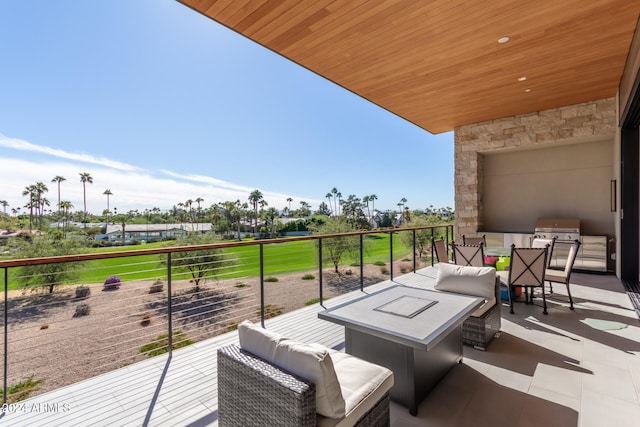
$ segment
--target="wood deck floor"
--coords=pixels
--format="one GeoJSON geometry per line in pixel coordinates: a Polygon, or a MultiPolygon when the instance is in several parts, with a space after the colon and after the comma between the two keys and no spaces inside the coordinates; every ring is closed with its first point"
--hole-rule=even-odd
{"type": "MultiPolygon", "coordinates": [[[[391,414],[393,426],[523,426],[534,425],[591,427],[603,425],[636,426],[640,417],[640,323],[621,284],[612,276],[575,274],[572,289],[577,310],[570,311],[559,285],[550,299],[549,316],[543,316],[541,307],[518,304],[514,316],[504,306],[502,332],[485,353],[466,346],[464,361],[452,370],[420,405],[418,417],[411,417],[405,407],[392,403],[391,414]]],[[[237,343],[237,333],[232,332],[174,351],[172,358],[160,356],[32,398],[9,407],[0,420],[0,426],[73,426],[217,426],[217,391],[216,348],[231,343],[237,343]]],[[[323,308],[316,304],[266,321],[267,328],[307,342],[317,342],[341,350],[344,345],[344,328],[318,319],[316,314],[323,308]]],[[[397,284],[429,288],[436,274],[432,267],[366,288],[367,293],[397,284]]],[[[363,294],[358,291],[326,301],[325,306],[330,307],[363,294]]]]}

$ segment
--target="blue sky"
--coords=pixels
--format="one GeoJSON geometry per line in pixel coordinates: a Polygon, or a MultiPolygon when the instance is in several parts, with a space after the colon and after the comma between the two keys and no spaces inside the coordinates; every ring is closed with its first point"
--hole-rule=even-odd
{"type": "Polygon", "coordinates": [[[22,189],[40,180],[48,185],[52,210],[57,202],[56,186],[50,179],[59,174],[67,179],[61,186],[62,199],[71,201],[77,211],[82,209],[82,187],[79,174],[88,171],[95,182],[87,187],[87,210],[99,214],[106,206],[105,188],[112,190],[110,205],[120,211],[158,207],[164,210],[188,199],[204,198],[204,206],[227,200],[246,201],[250,191],[260,189],[269,205],[281,210],[290,196],[296,208],[302,199],[316,208],[334,186],[346,197],[377,194],[376,209],[394,209],[404,196],[410,209],[453,206],[453,133],[433,135],[225,28],[173,0],[30,1],[0,0],[0,183],[0,199],[9,201],[9,209],[26,204],[22,189]]]}

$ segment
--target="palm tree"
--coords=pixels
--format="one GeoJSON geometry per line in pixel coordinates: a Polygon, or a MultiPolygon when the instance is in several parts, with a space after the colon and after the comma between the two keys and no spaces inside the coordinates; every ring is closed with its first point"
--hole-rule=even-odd
{"type": "Polygon", "coordinates": [[[371,219],[371,211],[369,207],[370,197],[369,195],[365,195],[362,200],[363,204],[366,206],[368,214],[368,221],[372,220],[371,219]]]}
{"type": "Polygon", "coordinates": [[[39,228],[42,228],[42,222],[44,211],[44,207],[49,205],[49,201],[44,197],[44,193],[48,192],[48,187],[42,182],[37,182],[34,187],[35,191],[34,200],[36,211],[36,217],[39,228]]]}
{"type": "Polygon", "coordinates": [[[188,215],[191,223],[193,223],[193,209],[192,211],[193,200],[191,199],[189,199],[185,201],[185,207],[188,208],[188,215]]]}
{"type": "Polygon", "coordinates": [[[372,203],[372,210],[375,214],[375,206],[374,201],[378,199],[377,195],[373,194],[372,193],[369,197],[369,199],[372,203]]]}
{"type": "Polygon", "coordinates": [[[407,201],[407,199],[403,197],[397,205],[402,207],[401,211],[404,211],[404,207],[407,201]]]}
{"type": "Polygon", "coordinates": [[[339,193],[336,187],[333,187],[331,191],[332,196],[334,201],[334,215],[339,215],[337,202],[336,201],[337,196],[339,193]]]}
{"type": "Polygon", "coordinates": [[[260,190],[256,189],[256,190],[252,191],[249,196],[248,199],[251,203],[253,207],[254,211],[255,220],[254,231],[254,235],[257,231],[258,213],[257,214],[258,208],[258,204],[262,199],[263,201],[263,195],[260,190]]]}
{"type": "Polygon", "coordinates": [[[86,184],[87,182],[91,184],[93,183],[93,179],[90,175],[89,173],[83,172],[84,173],[79,173],[80,177],[80,181],[82,182],[83,186],[83,197],[84,205],[83,218],[84,228],[86,228],[86,215],[87,211],[86,206],[86,184]]]}
{"type": "Polygon", "coordinates": [[[33,216],[34,202],[34,198],[36,193],[36,189],[34,185],[29,185],[31,186],[26,186],[22,193],[23,196],[28,196],[29,198],[29,202],[24,207],[28,207],[30,211],[29,216],[29,228],[31,231],[33,224],[33,216]]]}
{"type": "Polygon", "coordinates": [[[289,196],[286,200],[288,203],[288,212],[292,211],[291,210],[291,202],[294,200],[290,197],[289,196]]]}
{"type": "MultiPolygon", "coordinates": [[[[204,200],[203,198],[199,197],[194,201],[197,203],[196,219],[197,221],[195,222],[199,223],[200,222],[199,218],[201,217],[201,205],[200,205],[204,200]]],[[[199,225],[198,226],[199,228],[199,225]]]]}
{"type": "Polygon", "coordinates": [[[106,220],[107,225],[109,221],[109,197],[113,194],[110,189],[106,189],[102,194],[107,196],[107,203],[106,220]]]}
{"type": "Polygon", "coordinates": [[[265,211],[263,215],[270,222],[271,226],[270,237],[273,238],[274,236],[275,219],[279,216],[277,211],[278,210],[273,207],[271,207],[265,211]]]}
{"type": "Polygon", "coordinates": [[[0,205],[4,206],[3,207],[4,214],[6,215],[6,209],[8,205],[9,207],[9,203],[5,200],[0,200],[0,205]]]}
{"type": "Polygon", "coordinates": [[[56,182],[57,184],[58,202],[57,207],[58,205],[58,211],[62,210],[61,209],[60,204],[61,200],[60,183],[66,180],[67,179],[63,177],[58,175],[51,180],[51,182],[56,182]]]}
{"type": "Polygon", "coordinates": [[[332,210],[331,204],[332,194],[333,193],[329,192],[325,195],[325,198],[327,198],[329,202],[329,209],[332,210]]]}
{"type": "Polygon", "coordinates": [[[73,206],[70,201],[61,201],[59,205],[60,208],[63,212],[63,232],[64,238],[66,238],[66,234],[68,221],[69,210],[73,208],[73,206]]]}

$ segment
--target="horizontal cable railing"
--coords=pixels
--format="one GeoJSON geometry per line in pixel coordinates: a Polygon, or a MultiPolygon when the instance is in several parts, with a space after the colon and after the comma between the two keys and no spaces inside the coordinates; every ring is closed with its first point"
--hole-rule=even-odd
{"type": "Polygon", "coordinates": [[[123,367],[235,329],[242,320],[249,319],[256,322],[326,300],[383,281],[432,263],[434,255],[430,242],[433,237],[443,237],[449,241],[454,230],[451,225],[438,226],[222,243],[36,258],[3,260],[0,264],[3,296],[0,314],[3,327],[3,339],[1,344],[3,381],[2,387],[3,403],[10,403],[123,367]],[[64,263],[67,268],[54,268],[64,263]]]}

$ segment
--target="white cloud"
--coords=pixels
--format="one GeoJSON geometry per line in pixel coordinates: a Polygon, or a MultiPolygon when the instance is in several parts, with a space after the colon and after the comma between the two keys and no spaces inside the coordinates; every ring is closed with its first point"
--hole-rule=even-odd
{"type": "Polygon", "coordinates": [[[121,162],[101,157],[96,157],[86,154],[70,153],[66,151],[45,146],[36,145],[20,139],[7,137],[0,133],[0,147],[4,147],[22,151],[36,152],[64,159],[103,166],[120,170],[129,171],[139,170],[140,168],[121,162]]]}
{"type": "MultiPolygon", "coordinates": [[[[0,198],[9,202],[8,213],[13,208],[25,206],[27,199],[21,195],[25,187],[39,181],[45,183],[49,190],[46,196],[50,203],[50,208],[55,210],[57,203],[57,184],[50,180],[59,174],[67,179],[61,183],[61,199],[71,201],[76,211],[83,210],[83,187],[80,181],[80,172],[88,172],[93,179],[93,184],[86,184],[87,210],[92,213],[99,214],[106,208],[106,196],[102,193],[109,188],[113,194],[109,199],[110,209],[117,208],[118,212],[126,212],[132,210],[142,211],[155,207],[165,210],[189,199],[194,200],[199,197],[204,199],[202,206],[207,207],[215,203],[231,200],[247,201],[249,193],[255,189],[230,183],[204,176],[190,176],[164,171],[170,178],[153,176],[143,171],[123,171],[102,167],[87,168],[83,165],[63,161],[35,162],[23,159],[0,157],[0,179],[2,183],[0,198]]],[[[293,207],[298,207],[297,203],[304,198],[261,190],[268,205],[280,209],[288,205],[287,198],[292,197],[295,201],[293,207]]],[[[316,208],[319,201],[305,199],[316,208]]]]}

